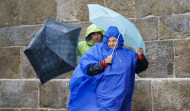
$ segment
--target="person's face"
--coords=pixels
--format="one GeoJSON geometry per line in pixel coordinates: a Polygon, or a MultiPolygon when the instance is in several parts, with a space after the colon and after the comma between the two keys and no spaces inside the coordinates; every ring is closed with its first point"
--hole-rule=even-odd
{"type": "Polygon", "coordinates": [[[93,32],[91,35],[91,39],[96,43],[97,43],[101,42],[103,37],[102,38],[102,33],[100,32],[93,32]]]}
{"type": "Polygon", "coordinates": [[[108,40],[107,44],[109,48],[114,48],[114,45],[116,49],[118,47],[118,41],[117,44],[116,44],[117,38],[116,37],[111,37],[108,40]],[[117,45],[115,46],[115,44],[117,45]]]}

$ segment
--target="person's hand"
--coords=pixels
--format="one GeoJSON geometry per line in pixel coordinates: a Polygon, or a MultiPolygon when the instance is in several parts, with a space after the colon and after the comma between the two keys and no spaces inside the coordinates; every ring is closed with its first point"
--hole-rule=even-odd
{"type": "Polygon", "coordinates": [[[143,48],[137,48],[137,53],[139,58],[141,58],[144,51],[143,48]]]}
{"type": "Polygon", "coordinates": [[[113,58],[111,54],[110,56],[109,56],[105,59],[105,63],[108,64],[112,64],[112,60],[113,58]]]}

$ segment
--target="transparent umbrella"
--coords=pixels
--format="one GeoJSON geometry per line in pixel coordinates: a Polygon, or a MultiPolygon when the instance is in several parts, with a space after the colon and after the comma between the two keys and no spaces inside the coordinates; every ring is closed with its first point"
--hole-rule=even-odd
{"type": "Polygon", "coordinates": [[[144,54],[146,54],[146,47],[142,38],[138,30],[134,24],[120,14],[117,13],[108,8],[102,6],[97,4],[88,4],[89,12],[89,18],[90,22],[94,23],[95,24],[99,27],[103,29],[105,31],[111,26],[116,26],[119,30],[120,32],[123,36],[124,41],[124,45],[131,47],[137,51],[137,48],[143,48],[144,50],[144,54]]]}

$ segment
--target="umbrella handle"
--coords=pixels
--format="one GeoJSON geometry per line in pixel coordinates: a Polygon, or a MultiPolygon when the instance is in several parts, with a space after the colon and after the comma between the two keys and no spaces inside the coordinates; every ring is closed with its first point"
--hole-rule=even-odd
{"type": "Polygon", "coordinates": [[[109,66],[110,64],[110,72],[112,68],[112,63],[108,63],[109,66]]]}

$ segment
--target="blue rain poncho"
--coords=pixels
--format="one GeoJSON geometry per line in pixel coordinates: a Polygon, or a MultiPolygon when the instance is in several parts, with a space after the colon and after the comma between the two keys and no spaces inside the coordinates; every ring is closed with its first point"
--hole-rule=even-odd
{"type": "Polygon", "coordinates": [[[91,76],[87,75],[87,68],[91,65],[95,64],[98,62],[102,61],[110,55],[111,55],[113,49],[108,47],[107,42],[109,38],[113,36],[117,38],[119,34],[117,27],[112,26],[110,27],[109,27],[105,34],[103,38],[103,43],[99,43],[94,46],[85,53],[83,55],[80,60],[79,64],[75,69],[71,78],[69,85],[71,93],[70,94],[70,100],[68,106],[68,110],[75,111],[130,111],[131,108],[132,94],[133,96],[135,77],[135,69],[137,60],[137,56],[136,53],[129,49],[123,47],[123,38],[121,34],[119,40],[119,44],[118,46],[113,54],[113,58],[111,70],[110,72],[110,65],[107,66],[103,72],[97,75],[93,76],[91,76]]]}

